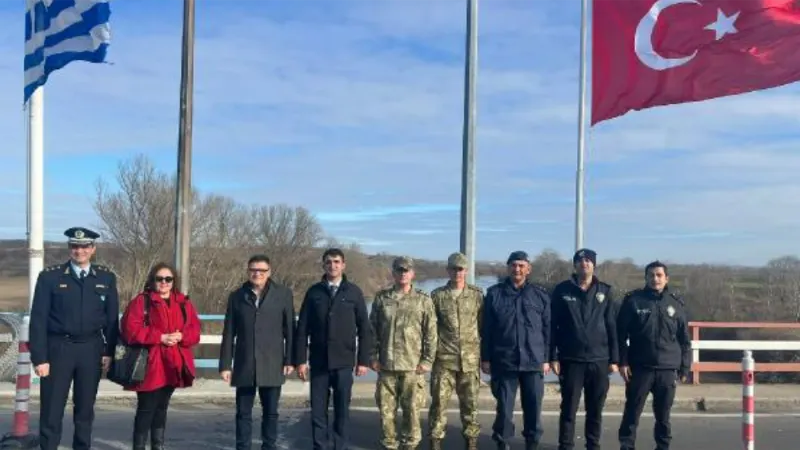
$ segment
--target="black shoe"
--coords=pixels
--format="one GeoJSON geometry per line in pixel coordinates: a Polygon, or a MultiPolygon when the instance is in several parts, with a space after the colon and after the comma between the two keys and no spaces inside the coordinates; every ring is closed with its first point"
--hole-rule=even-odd
{"type": "Polygon", "coordinates": [[[165,428],[156,428],[151,430],[151,450],[164,450],[165,440],[165,428]]]}
{"type": "Polygon", "coordinates": [[[526,442],[525,446],[525,450],[538,450],[539,448],[539,443],[537,442],[526,442]]]}
{"type": "Polygon", "coordinates": [[[133,436],[133,445],[132,450],[146,450],[146,446],[148,437],[148,433],[135,432],[133,436]]]}
{"type": "Polygon", "coordinates": [[[496,449],[499,450],[511,450],[511,448],[510,444],[501,442],[496,442],[496,449]]]}

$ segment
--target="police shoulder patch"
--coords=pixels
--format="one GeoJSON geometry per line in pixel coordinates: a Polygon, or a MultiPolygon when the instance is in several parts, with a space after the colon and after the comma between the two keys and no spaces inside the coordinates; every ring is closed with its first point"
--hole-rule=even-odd
{"type": "Polygon", "coordinates": [[[685,305],[685,301],[683,297],[679,294],[681,293],[671,292],[670,295],[673,299],[677,301],[681,306],[685,305]]]}

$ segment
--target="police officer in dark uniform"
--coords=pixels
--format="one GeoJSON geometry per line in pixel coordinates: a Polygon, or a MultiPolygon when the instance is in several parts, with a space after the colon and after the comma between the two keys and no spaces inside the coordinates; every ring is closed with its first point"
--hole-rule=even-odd
{"type": "Polygon", "coordinates": [[[56,450],[60,444],[64,411],[69,391],[72,384],[74,409],[74,432],[72,448],[76,450],[90,450],[95,401],[102,370],[108,370],[118,334],[118,319],[119,307],[116,277],[108,268],[90,263],[95,251],[95,241],[100,234],[85,228],[77,227],[66,230],[71,257],[68,262],[48,267],[39,274],[35,288],[30,321],[30,355],[35,372],[40,378],[40,449],[45,450],[56,450]]]}
{"type": "Polygon", "coordinates": [[[609,374],[618,371],[618,348],[616,324],[617,311],[611,286],[598,280],[594,273],[597,255],[592,249],[581,249],[573,255],[574,275],[556,286],[552,294],[552,313],[551,328],[553,335],[550,344],[551,369],[559,376],[562,400],[559,427],[559,450],[574,450],[575,418],[583,390],[586,411],[585,430],[586,446],[587,450],[599,450],[602,430],[602,414],[609,388],[609,374]]]}
{"type": "Polygon", "coordinates": [[[543,431],[541,417],[544,392],[544,376],[550,372],[549,355],[550,345],[551,301],[549,293],[541,286],[531,283],[528,279],[531,267],[527,253],[523,251],[514,251],[507,260],[508,277],[503,281],[489,288],[484,299],[481,329],[481,371],[491,376],[491,391],[496,400],[496,411],[492,437],[498,450],[510,450],[510,440],[516,431],[513,418],[518,389],[523,413],[523,435],[525,439],[525,450],[538,450],[543,431]]]}
{"type": "Polygon", "coordinates": [[[670,414],[678,381],[686,382],[691,364],[691,346],[683,298],[668,289],[668,269],[662,262],[654,261],[645,267],[646,288],[633,290],[625,296],[618,315],[618,338],[620,345],[620,372],[626,382],[626,403],[618,435],[621,450],[634,450],[638,423],[648,395],[653,394],[653,410],[655,418],[654,436],[658,450],[669,450],[671,440],[670,414]]]}

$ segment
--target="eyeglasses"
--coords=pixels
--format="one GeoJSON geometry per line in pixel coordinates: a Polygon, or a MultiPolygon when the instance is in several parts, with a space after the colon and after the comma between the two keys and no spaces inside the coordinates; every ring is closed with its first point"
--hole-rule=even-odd
{"type": "Polygon", "coordinates": [[[249,268],[248,271],[251,273],[257,273],[261,274],[270,272],[270,269],[253,268],[249,268]]]}
{"type": "Polygon", "coordinates": [[[174,277],[170,276],[163,277],[161,276],[156,276],[155,279],[155,281],[160,283],[162,282],[171,283],[174,281],[174,277]]]}

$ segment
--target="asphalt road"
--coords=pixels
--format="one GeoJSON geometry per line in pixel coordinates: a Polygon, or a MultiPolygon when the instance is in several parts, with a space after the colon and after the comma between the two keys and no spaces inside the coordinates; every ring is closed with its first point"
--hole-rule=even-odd
{"type": "MultiPolygon", "coordinates": [[[[186,406],[180,405],[172,409],[168,421],[167,448],[174,450],[193,449],[234,449],[234,418],[232,409],[211,405],[186,406]]],[[[673,449],[733,450],[741,447],[740,417],[736,415],[711,415],[701,414],[678,414],[673,420],[673,449]]],[[[129,449],[133,414],[129,406],[105,406],[97,410],[94,450],[129,449]]],[[[795,448],[800,440],[800,414],[792,416],[784,415],[764,415],[757,418],[756,448],[778,450],[795,448]]],[[[303,410],[290,410],[282,412],[280,449],[311,450],[309,414],[303,410]]],[[[352,413],[353,445],[351,450],[374,450],[378,448],[378,420],[376,411],[358,409],[352,413]]],[[[609,414],[605,420],[603,448],[611,450],[617,448],[616,431],[620,419],[618,414],[609,414]]],[[[557,429],[557,417],[552,413],[545,413],[544,420],[545,433],[542,450],[556,450],[555,439],[557,429]]],[[[651,438],[653,422],[649,415],[644,415],[640,426],[638,448],[651,449],[655,446],[651,438]]],[[[451,413],[446,448],[452,450],[463,449],[456,415],[451,413]]],[[[480,444],[481,449],[493,449],[489,431],[493,415],[488,411],[480,416],[484,428],[480,444]]],[[[61,448],[68,450],[72,434],[71,416],[67,413],[61,448]]],[[[12,416],[9,409],[3,407],[0,411],[0,431],[10,430],[12,416]]],[[[35,414],[30,418],[35,432],[37,418],[35,414]]],[[[253,448],[258,448],[258,438],[254,435],[253,448]]],[[[576,448],[583,449],[583,440],[578,440],[576,448]]],[[[418,450],[428,450],[424,442],[418,450]]],[[[578,430],[582,429],[582,420],[578,420],[578,430]]],[[[519,419],[516,430],[521,431],[519,419]]],[[[514,448],[521,448],[521,440],[514,448]]],[[[260,429],[257,422],[253,430],[260,429]]],[[[427,423],[423,417],[423,428],[427,423]]]]}

